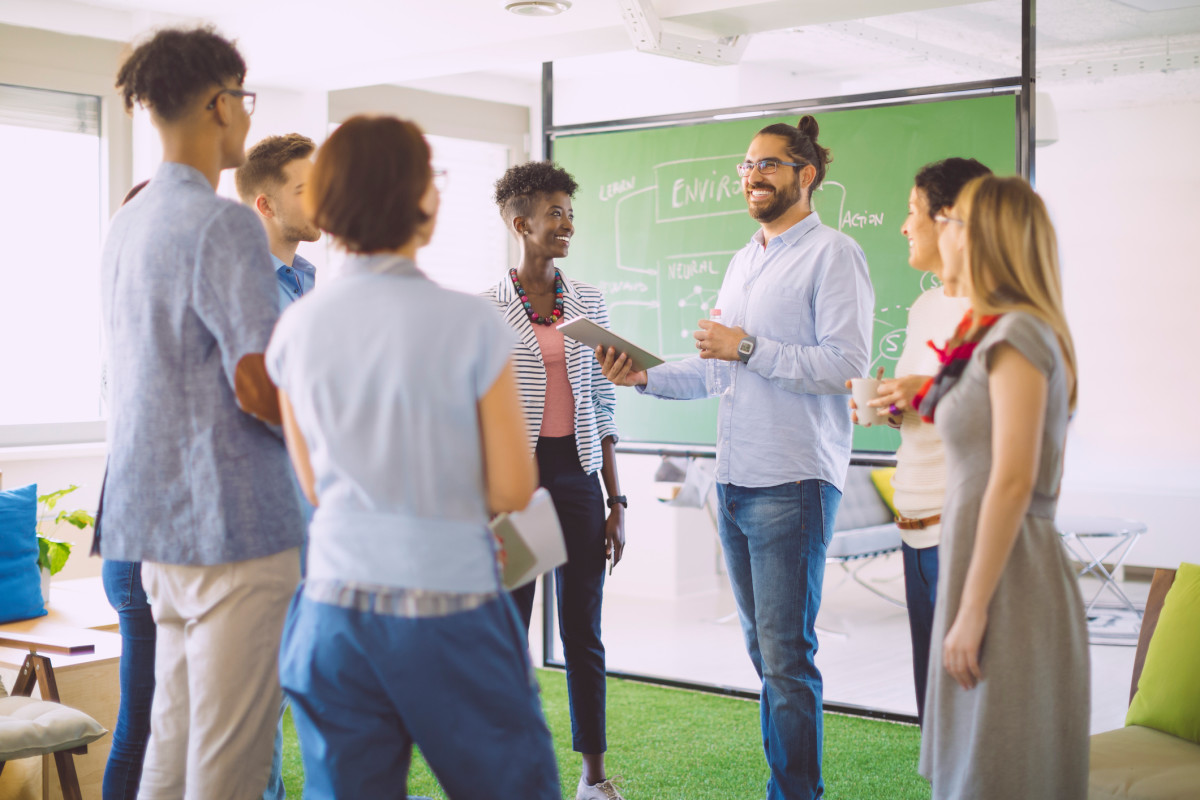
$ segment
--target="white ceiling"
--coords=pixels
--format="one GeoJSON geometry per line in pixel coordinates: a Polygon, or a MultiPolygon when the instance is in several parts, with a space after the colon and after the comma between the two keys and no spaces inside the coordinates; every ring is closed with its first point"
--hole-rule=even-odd
{"type": "MultiPolygon", "coordinates": [[[[517,17],[504,11],[502,0],[181,0],[0,0],[0,22],[119,40],[130,40],[159,25],[207,21],[238,40],[250,66],[249,83],[305,91],[393,83],[518,102],[536,96],[541,61],[555,61],[556,77],[636,76],[649,68],[693,77],[734,68],[750,76],[802,77],[815,90],[806,96],[863,91],[889,83],[911,86],[1017,75],[1020,68],[1020,0],[965,2],[953,0],[655,0],[654,7],[670,31],[701,37],[751,34],[739,67],[715,67],[676,62],[635,52],[623,25],[617,0],[577,0],[567,14],[547,19],[517,17]]],[[[1200,99],[1200,0],[1186,8],[1148,12],[1114,0],[1042,0],[1038,4],[1038,65],[1042,84],[1082,90],[1104,78],[1107,96],[1125,94],[1131,102],[1152,94],[1200,99]]]]}

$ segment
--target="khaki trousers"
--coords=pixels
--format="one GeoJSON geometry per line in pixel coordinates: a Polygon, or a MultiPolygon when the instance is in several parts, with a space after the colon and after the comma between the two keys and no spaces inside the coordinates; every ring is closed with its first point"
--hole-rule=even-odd
{"type": "Polygon", "coordinates": [[[138,796],[140,800],[253,800],[262,796],[268,777],[281,698],[278,671],[278,651],[287,608],[300,579],[298,547],[274,555],[222,565],[204,567],[143,563],[143,584],[151,606],[157,629],[155,674],[156,682],[151,718],[151,732],[138,796]]]}

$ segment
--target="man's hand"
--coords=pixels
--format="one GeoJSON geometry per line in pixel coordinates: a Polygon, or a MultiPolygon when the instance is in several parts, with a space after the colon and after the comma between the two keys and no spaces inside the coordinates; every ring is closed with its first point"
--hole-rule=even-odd
{"type": "Polygon", "coordinates": [[[728,327],[709,320],[700,320],[698,323],[701,329],[693,333],[701,358],[734,361],[739,360],[737,349],[742,339],[746,337],[746,332],[739,327],[728,327]]]}
{"type": "Polygon", "coordinates": [[[639,371],[632,371],[632,363],[627,354],[623,353],[618,354],[615,348],[609,348],[606,352],[602,346],[598,346],[594,352],[595,357],[600,363],[601,369],[606,379],[618,386],[630,386],[647,385],[647,375],[645,370],[639,371]]]}

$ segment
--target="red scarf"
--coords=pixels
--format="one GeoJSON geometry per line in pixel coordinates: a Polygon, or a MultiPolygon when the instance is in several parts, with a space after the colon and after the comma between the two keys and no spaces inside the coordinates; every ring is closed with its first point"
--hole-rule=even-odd
{"type": "Polygon", "coordinates": [[[977,345],[993,324],[999,319],[1001,315],[984,315],[976,319],[973,311],[968,310],[956,328],[953,335],[941,349],[931,339],[927,343],[937,354],[941,367],[937,375],[926,382],[913,398],[913,409],[917,410],[924,422],[933,423],[937,406],[962,375],[977,345]],[[974,329],[969,338],[965,337],[974,325],[974,329]]]}

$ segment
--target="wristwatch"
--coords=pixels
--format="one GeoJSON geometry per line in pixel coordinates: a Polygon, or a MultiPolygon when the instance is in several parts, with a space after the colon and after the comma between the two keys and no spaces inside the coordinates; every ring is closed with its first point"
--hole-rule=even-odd
{"type": "Polygon", "coordinates": [[[752,336],[746,336],[740,342],[737,349],[739,360],[743,363],[748,363],[754,351],[756,344],[756,337],[752,336]]]}
{"type": "Polygon", "coordinates": [[[622,495],[615,495],[608,498],[606,502],[608,508],[612,509],[615,505],[619,504],[628,509],[628,504],[626,496],[622,495]]]}

